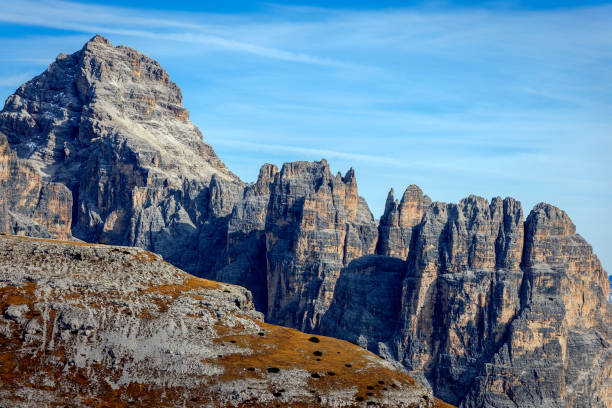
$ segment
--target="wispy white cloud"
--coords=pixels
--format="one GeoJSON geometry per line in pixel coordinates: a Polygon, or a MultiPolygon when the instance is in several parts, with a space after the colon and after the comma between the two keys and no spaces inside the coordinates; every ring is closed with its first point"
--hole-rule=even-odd
{"type": "Polygon", "coordinates": [[[113,34],[220,47],[229,50],[248,53],[268,58],[301,63],[334,66],[342,66],[347,64],[337,60],[260,45],[214,34],[222,30],[211,24],[196,24],[171,18],[143,17],[133,10],[122,8],[82,4],[60,1],[47,1],[33,2],[29,0],[7,0],[3,6],[3,11],[0,15],[0,22],[37,26],[62,30],[70,30],[91,33],[113,34]],[[96,25],[82,22],[91,20],[91,16],[95,16],[96,25]],[[151,27],[159,29],[151,31],[151,27]]]}
{"type": "Polygon", "coordinates": [[[408,163],[391,158],[387,156],[371,154],[364,154],[354,153],[324,149],[311,148],[278,144],[271,144],[248,142],[240,140],[218,139],[213,139],[215,144],[267,151],[287,152],[303,154],[311,156],[313,155],[322,158],[338,158],[376,164],[382,164],[397,167],[406,167],[408,163]]]}
{"type": "MultiPolygon", "coordinates": [[[[400,171],[423,171],[445,173],[481,173],[480,169],[472,165],[474,158],[458,156],[452,159],[438,160],[432,160],[426,156],[417,157],[407,152],[403,156],[397,152],[387,154],[365,153],[360,153],[343,150],[324,149],[301,146],[295,146],[278,143],[268,143],[252,142],[238,139],[220,138],[209,138],[207,141],[218,147],[225,147],[252,152],[279,153],[289,153],[301,156],[306,160],[331,159],[336,159],[355,165],[382,166],[400,171]]],[[[479,158],[480,164],[487,163],[489,168],[487,177],[498,177],[502,176],[506,179],[520,179],[526,175],[520,171],[509,175],[505,169],[513,166],[517,159],[518,154],[523,159],[535,161],[542,163],[551,162],[556,159],[543,152],[524,151],[511,156],[506,155],[502,156],[494,155],[485,159],[479,158]]]]}
{"type": "Polygon", "coordinates": [[[0,22],[4,22],[91,33],[110,34],[208,46],[284,61],[327,66],[349,67],[377,66],[376,55],[385,50],[399,54],[431,55],[465,61],[486,63],[496,58],[509,56],[551,63],[588,63],[594,59],[612,56],[612,5],[573,10],[501,12],[497,10],[467,9],[450,12],[443,10],[410,8],[376,11],[357,11],[278,6],[270,6],[275,12],[270,15],[228,15],[196,13],[164,12],[50,0],[4,0],[0,22]],[[360,49],[373,51],[372,58],[367,58],[368,53],[354,53],[360,49]]]}

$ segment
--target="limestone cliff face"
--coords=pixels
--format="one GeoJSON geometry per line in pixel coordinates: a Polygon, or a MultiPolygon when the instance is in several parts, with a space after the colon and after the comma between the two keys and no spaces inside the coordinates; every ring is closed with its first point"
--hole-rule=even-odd
{"type": "Polygon", "coordinates": [[[494,198],[491,203],[479,197],[471,196],[457,204],[431,203],[417,226],[403,266],[388,264],[382,258],[370,266],[364,259],[360,268],[352,265],[341,272],[334,298],[320,326],[321,331],[354,341],[385,357],[399,362],[416,378],[432,387],[434,394],[446,401],[467,407],[546,406],[552,407],[579,406],[612,407],[612,309],[607,301],[608,293],[607,277],[591,248],[575,231],[575,227],[563,211],[546,204],[537,205],[524,222],[520,203],[510,198],[504,199],[494,198]],[[376,287],[375,298],[387,300],[386,309],[371,300],[371,294],[354,288],[367,278],[369,287],[376,287]],[[364,318],[357,318],[351,313],[357,309],[364,318]],[[390,318],[388,309],[397,311],[390,318]]]}
{"type": "Polygon", "coordinates": [[[485,380],[481,374],[475,383],[473,394],[479,395],[474,401],[480,401],[484,397],[496,402],[505,393],[514,393],[518,403],[526,404],[556,406],[612,406],[612,309],[607,301],[606,274],[591,248],[584,239],[575,233],[575,227],[566,213],[552,206],[543,203],[537,205],[530,214],[525,225],[525,249],[523,261],[524,276],[523,281],[522,310],[510,327],[507,344],[496,355],[485,380]],[[517,383],[522,383],[527,392],[516,393],[517,383]]]}
{"type": "Polygon", "coordinates": [[[256,308],[261,311],[266,312],[268,308],[266,242],[266,223],[270,198],[270,189],[278,172],[277,166],[270,164],[266,164],[261,167],[257,182],[245,186],[242,199],[235,205],[227,222],[227,235],[225,253],[222,266],[216,269],[212,277],[220,281],[233,283],[245,286],[252,291],[256,308]]]}
{"type": "Polygon", "coordinates": [[[72,56],[61,54],[48,70],[19,88],[0,113],[0,129],[20,159],[0,140],[0,226],[5,232],[68,237],[69,233],[86,241],[135,246],[160,253],[169,262],[195,274],[249,287],[254,303],[270,322],[347,339],[375,352],[403,368],[442,399],[467,407],[562,406],[612,407],[612,343],[609,283],[599,262],[564,212],[545,203],[535,207],[525,221],[520,203],[513,199],[469,197],[456,204],[433,202],[417,186],[410,186],[397,202],[391,190],[380,222],[376,222],[358,191],[354,170],[333,176],[326,161],[285,163],[280,170],[273,164],[263,165],[256,183],[244,184],[225,167],[188,118],[179,90],[158,63],[128,47],[115,47],[98,35],[72,56]]]}
{"type": "MultiPolygon", "coordinates": [[[[454,367],[464,365],[439,360],[439,356],[455,359],[468,358],[482,358],[491,346],[502,337],[506,326],[515,314],[517,305],[510,301],[511,295],[509,291],[516,293],[520,284],[516,275],[510,272],[497,274],[496,270],[504,271],[511,270],[520,264],[523,241],[523,220],[521,205],[511,198],[504,200],[496,198],[490,203],[483,198],[471,196],[457,204],[433,203],[424,215],[408,261],[406,278],[403,283],[402,315],[397,337],[400,359],[406,362],[409,369],[431,374],[437,378],[429,379],[435,383],[452,377],[449,383],[460,392],[471,382],[469,373],[458,372],[454,367]],[[454,372],[443,372],[442,367],[451,364],[454,372]]],[[[446,395],[454,400],[454,395],[446,395]]]]}
{"type": "Polygon", "coordinates": [[[364,201],[359,199],[354,172],[350,169],[343,178],[340,174],[333,176],[326,161],[312,163],[298,162],[285,164],[270,186],[270,199],[266,224],[266,243],[268,302],[267,316],[272,321],[309,331],[316,327],[321,316],[327,309],[333,295],[336,281],[342,267],[355,258],[372,252],[376,243],[376,225],[364,201]]]}
{"type": "Polygon", "coordinates": [[[564,212],[548,204],[538,204],[530,214],[525,225],[525,249],[523,263],[523,277],[519,311],[509,327],[507,339],[497,351],[487,366],[479,373],[464,400],[464,406],[504,406],[512,395],[512,402],[525,406],[612,406],[612,362],[612,310],[605,300],[607,292],[602,285],[606,278],[603,269],[589,246],[575,231],[575,227],[564,212]]]}
{"type": "Polygon", "coordinates": [[[272,322],[311,331],[315,329],[331,301],[340,270],[353,259],[374,252],[377,240],[377,225],[365,202],[358,194],[354,170],[349,170],[344,177],[340,174],[332,176],[327,161],[317,162],[302,162],[286,163],[280,170],[274,165],[266,164],[261,169],[257,182],[246,186],[241,200],[237,202],[228,220],[227,233],[226,265],[216,271],[214,278],[246,286],[251,289],[258,309],[266,312],[266,319],[272,322]]]}
{"type": "Polygon", "coordinates": [[[384,213],[380,220],[379,227],[379,237],[377,251],[378,254],[402,258],[406,259],[409,251],[414,230],[420,223],[424,213],[425,209],[431,205],[431,200],[428,196],[424,195],[421,189],[415,185],[411,185],[405,191],[400,202],[394,199],[394,192],[392,188],[389,193],[386,203],[384,213]]]}
{"type": "Polygon", "coordinates": [[[376,255],[369,255],[355,259],[349,263],[342,271],[336,285],[333,301],[330,308],[324,316],[318,329],[322,333],[333,333],[337,337],[345,339],[377,353],[392,361],[396,360],[389,341],[393,336],[402,314],[402,288],[401,283],[406,273],[406,262],[398,258],[376,255]]]}
{"type": "Polygon", "coordinates": [[[0,131],[5,133],[13,149],[43,176],[44,180],[62,183],[71,190],[74,205],[72,211],[72,235],[83,240],[137,246],[161,253],[169,260],[190,270],[210,267],[203,252],[225,244],[216,240],[216,228],[209,228],[212,220],[230,213],[242,190],[242,182],[228,171],[209,145],[202,140],[202,134],[188,119],[188,111],[181,106],[182,93],[157,62],[128,47],[115,47],[103,37],[95,36],[79,51],[70,55],[60,54],[45,72],[23,85],[8,98],[0,117],[0,131]]]}
{"type": "Polygon", "coordinates": [[[72,199],[70,191],[61,184],[44,182],[38,172],[27,161],[19,159],[10,147],[4,134],[0,132],[0,232],[11,234],[45,237],[52,237],[66,239],[71,237],[70,227],[71,223],[72,199]]]}
{"type": "Polygon", "coordinates": [[[166,407],[254,406],[350,407],[371,405],[395,407],[445,407],[430,392],[387,362],[356,346],[324,336],[315,337],[290,329],[264,323],[252,304],[250,294],[246,289],[193,277],[164,262],[159,256],[139,249],[14,237],[0,237],[0,405],[15,407],[161,406],[166,407]]]}

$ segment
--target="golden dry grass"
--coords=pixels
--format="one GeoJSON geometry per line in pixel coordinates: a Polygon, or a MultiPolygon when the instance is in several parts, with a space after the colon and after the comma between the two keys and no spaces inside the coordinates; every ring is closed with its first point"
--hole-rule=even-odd
{"type": "MultiPolygon", "coordinates": [[[[230,327],[222,318],[215,325],[218,336],[214,341],[219,344],[232,343],[252,351],[249,355],[238,352],[211,359],[203,362],[222,366],[224,370],[222,375],[212,377],[209,384],[204,383],[195,389],[175,388],[134,383],[114,389],[104,382],[93,383],[86,370],[71,366],[65,350],[60,346],[51,350],[44,346],[34,353],[22,353],[23,340],[17,329],[8,337],[0,336],[0,387],[10,390],[26,385],[42,390],[46,389],[66,402],[80,396],[86,405],[91,407],[174,406],[177,399],[187,393],[190,397],[185,406],[192,407],[210,404],[221,407],[220,396],[212,392],[211,384],[224,383],[243,378],[257,378],[269,385],[269,392],[274,394],[274,372],[268,371],[299,368],[312,374],[307,383],[315,399],[294,402],[291,406],[300,407],[317,406],[316,394],[328,390],[355,387],[358,391],[354,406],[359,406],[393,388],[419,388],[414,380],[403,373],[376,363],[376,356],[351,343],[324,336],[314,336],[291,329],[253,320],[261,330],[257,333],[248,332],[241,326],[230,327]],[[60,385],[55,387],[29,382],[40,373],[60,385]]],[[[224,291],[226,286],[217,282],[185,275],[181,283],[151,286],[136,293],[140,295],[152,295],[151,300],[157,303],[159,313],[145,312],[140,318],[154,319],[164,312],[173,301],[182,296],[199,297],[203,291],[224,291]]],[[[25,317],[41,319],[41,311],[33,307],[37,301],[37,284],[27,281],[24,285],[0,287],[0,311],[13,304],[26,304],[30,308],[25,317]]],[[[127,313],[104,297],[111,294],[51,291],[54,301],[81,301],[94,308],[106,308],[107,312],[127,313]]],[[[110,367],[100,365],[89,367],[101,378],[118,379],[119,373],[110,367]]],[[[47,317],[44,344],[49,344],[52,340],[56,310],[50,310],[47,317]]],[[[72,241],[59,241],[17,237],[22,239],[73,245],[72,241]]],[[[435,399],[430,402],[432,407],[451,407],[435,399]]],[[[133,260],[135,264],[152,262],[148,256],[133,260]]],[[[255,402],[241,406],[264,406],[255,402]]],[[[122,296],[113,292],[111,297],[122,296]]],[[[244,314],[243,318],[252,319],[244,314]]]]}
{"type": "MultiPolygon", "coordinates": [[[[372,364],[373,355],[365,350],[348,342],[324,336],[314,336],[292,329],[260,322],[261,334],[253,335],[240,334],[240,328],[218,327],[219,332],[226,332],[216,342],[234,342],[238,345],[250,348],[255,352],[250,355],[230,355],[217,360],[226,368],[221,380],[228,381],[242,377],[260,377],[268,374],[268,368],[288,369],[295,368],[305,369],[313,375],[308,381],[312,390],[321,390],[346,387],[357,387],[359,396],[365,401],[371,398],[380,396],[383,391],[393,388],[416,387],[416,381],[399,371],[372,364]]],[[[443,407],[450,406],[438,401],[432,401],[433,406],[443,407]]]]}

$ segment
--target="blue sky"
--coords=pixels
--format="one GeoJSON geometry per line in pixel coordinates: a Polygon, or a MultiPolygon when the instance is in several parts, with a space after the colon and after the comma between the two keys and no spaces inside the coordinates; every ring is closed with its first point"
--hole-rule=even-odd
{"type": "Polygon", "coordinates": [[[612,80],[612,3],[599,1],[417,2],[378,1],[298,2],[184,2],[148,1],[145,9],[135,1],[76,2],[4,0],[0,17],[0,97],[5,98],[23,82],[44,70],[59,52],[74,52],[95,33],[103,34],[115,44],[127,44],[158,60],[182,89],[191,117],[226,164],[245,181],[254,181],[261,163],[327,158],[334,170],[356,168],[359,189],[377,218],[381,215],[388,190],[393,186],[399,196],[408,184],[417,184],[435,200],[455,202],[471,193],[487,197],[512,196],[522,201],[526,214],[539,201],[552,203],[567,211],[581,233],[593,246],[608,272],[612,272],[612,216],[612,80]]]}

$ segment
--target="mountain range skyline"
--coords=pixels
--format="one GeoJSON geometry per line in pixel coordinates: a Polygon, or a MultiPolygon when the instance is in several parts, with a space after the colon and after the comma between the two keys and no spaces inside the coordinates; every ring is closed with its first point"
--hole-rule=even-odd
{"type": "Polygon", "coordinates": [[[0,116],[0,229],[3,234],[5,287],[0,288],[1,330],[9,339],[9,364],[0,364],[0,400],[16,393],[45,405],[75,397],[74,386],[80,383],[80,398],[126,402],[171,399],[171,405],[223,399],[270,405],[273,398],[341,404],[337,397],[320,395],[322,376],[343,381],[342,396],[364,405],[402,405],[409,397],[419,406],[444,405],[434,397],[461,407],[558,406],[610,406],[612,305],[608,301],[610,282],[596,254],[564,210],[542,202],[529,211],[513,198],[487,200],[472,194],[456,203],[433,202],[416,184],[387,197],[383,216],[375,220],[364,197],[359,197],[355,170],[334,174],[327,160],[262,164],[256,183],[244,183],[226,165],[190,119],[180,89],[159,62],[128,46],[114,44],[97,34],[73,53],[61,52],[45,72],[32,78],[9,97],[0,116]],[[217,288],[224,283],[241,287],[224,288],[230,309],[254,312],[256,320],[344,340],[377,354],[388,368],[401,366],[410,377],[402,385],[379,380],[378,386],[349,375],[356,361],[341,350],[315,349],[305,361],[287,353],[287,346],[301,354],[323,339],[282,331],[269,343],[270,330],[240,331],[230,338],[230,355],[215,354],[227,364],[195,368],[197,397],[185,393],[184,364],[203,360],[186,341],[195,336],[201,340],[228,333],[204,312],[189,313],[200,306],[217,308],[214,316],[227,322],[228,314],[192,289],[217,288]],[[289,383],[255,390],[250,373],[263,382],[296,369],[311,386],[296,395],[289,383]],[[277,350],[264,366],[248,362],[233,345],[246,346],[247,355],[263,344],[277,350]],[[160,377],[135,374],[166,365],[175,367],[163,381],[163,397],[148,386],[160,377]],[[58,284],[70,288],[64,298],[56,291],[48,308],[35,299],[58,284]],[[59,366],[62,380],[54,382],[33,372],[53,373],[59,366]],[[117,319],[96,311],[99,306],[129,322],[108,326],[117,319]],[[42,342],[46,357],[33,358],[34,342],[42,342]],[[184,314],[211,324],[195,327],[184,320],[184,314]],[[226,380],[246,391],[227,393],[226,380]],[[168,301],[155,300],[141,295],[157,292],[168,301]],[[101,367],[105,383],[87,367],[101,367]],[[131,335],[147,321],[142,337],[131,335]],[[74,352],[79,352],[78,364],[72,364],[74,352]],[[136,304],[123,301],[135,294],[136,304]],[[77,347],[85,336],[88,347],[77,347]],[[120,375],[119,383],[106,382],[120,375]]]}
{"type": "Polygon", "coordinates": [[[260,4],[256,9],[237,4],[234,9],[200,10],[194,14],[179,10],[155,11],[162,3],[153,3],[149,9],[69,2],[41,2],[32,10],[28,2],[7,2],[5,14],[0,18],[0,42],[9,52],[0,66],[0,96],[3,100],[28,78],[42,72],[55,57],[56,49],[75,49],[97,31],[116,44],[130,44],[159,60],[183,90],[184,104],[191,112],[191,118],[225,163],[245,181],[255,181],[260,164],[326,158],[334,171],[356,170],[360,194],[366,198],[376,218],[382,215],[386,193],[393,187],[397,193],[413,182],[437,200],[455,202],[471,193],[490,198],[497,195],[516,197],[527,211],[542,199],[565,209],[610,271],[612,252],[607,236],[610,195],[609,133],[610,129],[609,85],[604,79],[610,63],[608,34],[611,9],[605,1],[578,6],[567,1],[561,8],[545,4],[529,7],[516,3],[503,7],[425,4],[399,9],[366,5],[350,11],[342,2],[328,8],[260,4]],[[95,25],[78,24],[92,14],[98,17],[95,25]],[[51,12],[57,19],[42,18],[51,12]]]}

